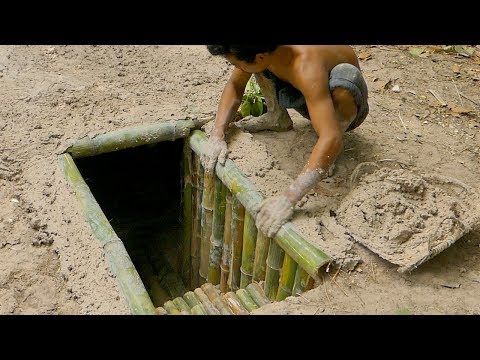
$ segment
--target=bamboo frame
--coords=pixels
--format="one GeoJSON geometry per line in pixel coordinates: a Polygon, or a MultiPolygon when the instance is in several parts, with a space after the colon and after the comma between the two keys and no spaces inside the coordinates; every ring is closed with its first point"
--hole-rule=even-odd
{"type": "Polygon", "coordinates": [[[74,158],[78,158],[98,155],[104,153],[135,147],[148,144],[152,144],[168,140],[172,141],[176,139],[186,137],[190,134],[191,130],[197,128],[203,124],[206,120],[181,119],[177,120],[165,121],[151,124],[121,129],[103,134],[98,135],[92,138],[87,136],[77,141],[65,150],[74,158]]]}
{"type": "Polygon", "coordinates": [[[226,208],[226,188],[221,181],[216,176],[215,181],[215,188],[214,199],[215,205],[213,214],[212,229],[212,234],[210,240],[208,279],[209,283],[216,285],[220,283],[220,278],[221,270],[220,268],[224,237],[225,214],[226,208]]]}
{"type": "Polygon", "coordinates": [[[275,241],[271,241],[270,244],[269,251],[266,264],[266,270],[265,283],[264,288],[266,296],[273,301],[276,299],[279,283],[280,275],[280,271],[282,267],[284,255],[285,253],[281,247],[275,241]]]}
{"type": "Polygon", "coordinates": [[[187,304],[183,298],[179,297],[176,298],[172,300],[173,304],[181,311],[185,312],[189,314],[191,313],[191,309],[189,305],[187,304]]]}
{"type": "Polygon", "coordinates": [[[236,291],[236,293],[240,300],[242,304],[249,313],[256,309],[258,309],[258,305],[256,303],[250,295],[247,290],[243,289],[240,289],[236,291]]]}
{"type": "MultiPolygon", "coordinates": [[[[291,256],[295,262],[309,273],[315,280],[319,279],[319,269],[331,262],[331,258],[322,251],[314,246],[302,237],[294,225],[290,221],[281,227],[274,238],[281,248],[291,256]]],[[[233,194],[240,201],[247,211],[255,216],[258,208],[260,204],[263,200],[263,196],[256,190],[252,182],[246,178],[231,160],[227,159],[224,165],[217,162],[215,170],[217,175],[233,194]]],[[[198,154],[202,154],[206,152],[207,142],[207,137],[202,131],[194,130],[189,137],[189,143],[194,151],[198,154]]]]}
{"type": "Polygon", "coordinates": [[[265,280],[266,266],[266,262],[271,239],[269,238],[260,231],[258,231],[257,236],[255,252],[254,264],[253,269],[253,281],[257,282],[265,280]]]}
{"type": "Polygon", "coordinates": [[[285,254],[280,278],[279,283],[276,299],[277,301],[281,301],[292,294],[292,290],[298,265],[288,254],[285,254]]]}
{"type": "Polygon", "coordinates": [[[181,273],[181,277],[184,283],[190,285],[191,279],[191,257],[192,227],[193,223],[192,216],[192,160],[192,151],[187,141],[184,141],[183,148],[183,197],[182,201],[183,205],[183,245],[182,252],[181,273]]]}
{"type": "Polygon", "coordinates": [[[70,154],[62,154],[57,157],[67,180],[73,189],[86,219],[90,226],[94,235],[103,247],[106,257],[108,263],[112,272],[115,276],[120,288],[121,293],[128,306],[133,314],[156,314],[154,306],[122,242],[118,237],[94,197],[75,164],[70,154]]]}
{"type": "Polygon", "coordinates": [[[196,305],[191,308],[191,313],[194,315],[206,315],[207,313],[205,307],[201,304],[197,305],[196,305]]]}
{"type": "Polygon", "coordinates": [[[232,244],[231,265],[228,283],[229,286],[232,291],[237,291],[240,287],[240,281],[241,275],[240,270],[242,258],[243,239],[244,221],[245,213],[245,209],[237,198],[233,197],[232,200],[232,219],[231,230],[232,244]]]}
{"type": "Polygon", "coordinates": [[[249,315],[249,313],[247,309],[243,306],[237,294],[233,292],[229,292],[223,295],[223,296],[228,305],[229,308],[233,314],[238,315],[249,315]]]}
{"type": "Polygon", "coordinates": [[[192,291],[187,291],[183,296],[183,298],[188,305],[192,308],[197,305],[201,304],[200,300],[198,299],[192,291]]]}
{"type": "Polygon", "coordinates": [[[299,266],[298,266],[296,271],[294,283],[292,291],[292,295],[297,296],[301,294],[307,290],[307,285],[310,277],[309,276],[307,272],[299,266]]]}
{"type": "Polygon", "coordinates": [[[202,213],[202,209],[201,202],[203,194],[203,168],[201,164],[199,156],[192,154],[195,159],[194,173],[195,175],[195,208],[193,226],[193,234],[191,246],[191,262],[192,266],[191,273],[192,278],[191,283],[191,288],[195,288],[201,285],[199,276],[200,264],[201,229],[202,213]]]}
{"type": "Polygon", "coordinates": [[[244,227],[243,240],[241,270],[240,288],[244,289],[248,284],[252,282],[255,253],[257,230],[255,226],[255,219],[248,211],[245,215],[244,227]]]}
{"type": "Polygon", "coordinates": [[[271,302],[265,294],[262,288],[259,284],[253,282],[247,286],[246,289],[251,297],[259,307],[269,304],[271,302]]]}
{"type": "Polygon", "coordinates": [[[165,302],[163,306],[165,310],[166,310],[168,314],[175,315],[179,315],[180,313],[180,311],[173,302],[174,301],[168,300],[170,301],[165,302]]]}
{"type": "Polygon", "coordinates": [[[219,315],[220,313],[216,307],[213,304],[208,297],[201,288],[194,289],[194,293],[200,301],[205,309],[207,315],[219,315]]]}
{"type": "Polygon", "coordinates": [[[230,268],[232,248],[232,235],[232,197],[231,192],[227,190],[226,199],[224,231],[224,241],[222,253],[221,271],[220,280],[220,291],[223,293],[229,292],[230,288],[228,284],[228,280],[230,272],[230,268]]]}
{"type": "Polygon", "coordinates": [[[202,284],[207,282],[209,264],[210,242],[210,238],[212,234],[213,213],[214,207],[214,198],[215,178],[214,174],[210,174],[205,171],[204,176],[202,202],[202,215],[201,236],[200,259],[200,268],[199,272],[202,284]]]}

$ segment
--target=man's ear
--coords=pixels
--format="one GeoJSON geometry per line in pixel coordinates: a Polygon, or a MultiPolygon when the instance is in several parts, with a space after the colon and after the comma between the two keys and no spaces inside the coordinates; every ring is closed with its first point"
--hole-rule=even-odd
{"type": "Polygon", "coordinates": [[[266,57],[266,53],[260,53],[256,55],[255,60],[256,63],[260,63],[264,61],[265,61],[266,57]]]}

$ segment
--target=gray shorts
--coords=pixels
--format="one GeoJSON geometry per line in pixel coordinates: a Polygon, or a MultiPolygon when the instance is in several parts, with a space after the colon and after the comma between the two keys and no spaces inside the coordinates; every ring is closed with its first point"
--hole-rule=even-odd
{"type": "MultiPolygon", "coordinates": [[[[359,126],[365,119],[369,112],[368,97],[368,91],[366,83],[360,70],[355,66],[348,63],[342,63],[334,67],[329,74],[329,87],[331,91],[338,87],[347,89],[354,97],[358,110],[356,117],[349,126],[346,131],[352,130],[359,126]]],[[[310,118],[304,96],[301,92],[290,84],[281,80],[269,71],[265,70],[263,75],[274,82],[275,87],[279,104],[286,108],[292,108],[308,119],[310,118]]]]}

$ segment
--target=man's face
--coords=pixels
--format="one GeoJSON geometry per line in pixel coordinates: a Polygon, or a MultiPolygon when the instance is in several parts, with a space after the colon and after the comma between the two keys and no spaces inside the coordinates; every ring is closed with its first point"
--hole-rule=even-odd
{"type": "Polygon", "coordinates": [[[248,73],[259,73],[265,70],[267,67],[265,56],[261,55],[263,54],[258,54],[256,57],[255,62],[251,63],[244,61],[240,60],[233,55],[229,54],[228,53],[225,57],[231,64],[239,68],[248,73]]]}

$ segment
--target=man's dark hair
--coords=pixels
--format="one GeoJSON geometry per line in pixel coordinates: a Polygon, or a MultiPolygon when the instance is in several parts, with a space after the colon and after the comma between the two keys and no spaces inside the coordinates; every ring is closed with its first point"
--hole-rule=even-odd
{"type": "Polygon", "coordinates": [[[257,54],[262,53],[268,52],[269,53],[274,51],[279,45],[207,45],[207,48],[211,55],[225,55],[229,54],[233,55],[238,59],[249,63],[253,63],[257,54]]]}

